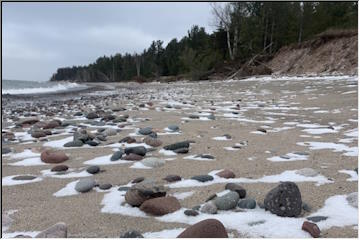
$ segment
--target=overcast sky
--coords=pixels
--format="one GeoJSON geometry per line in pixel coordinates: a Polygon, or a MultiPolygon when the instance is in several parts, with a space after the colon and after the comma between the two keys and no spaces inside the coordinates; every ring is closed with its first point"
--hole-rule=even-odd
{"type": "Polygon", "coordinates": [[[174,37],[179,39],[185,35],[192,25],[204,26],[208,32],[212,32],[211,21],[211,11],[209,3],[65,3],[18,3],[2,3],[2,12],[3,16],[2,27],[2,44],[3,50],[2,54],[3,79],[46,81],[60,67],[79,65],[86,65],[94,61],[100,56],[127,52],[131,53],[141,52],[150,45],[152,40],[163,40],[165,44],[174,37]]]}

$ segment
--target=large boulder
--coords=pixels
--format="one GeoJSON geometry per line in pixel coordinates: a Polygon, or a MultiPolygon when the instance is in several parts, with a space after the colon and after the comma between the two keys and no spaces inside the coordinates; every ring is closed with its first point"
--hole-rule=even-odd
{"type": "Polygon", "coordinates": [[[202,221],[201,221],[185,229],[177,238],[228,238],[228,235],[224,226],[221,222],[215,219],[207,219],[202,221]]]}
{"type": "Polygon", "coordinates": [[[42,152],[40,157],[42,162],[49,163],[61,163],[69,159],[67,155],[64,153],[60,151],[56,151],[46,150],[42,152]]]}
{"type": "Polygon", "coordinates": [[[141,205],[140,209],[145,212],[151,215],[160,216],[177,211],[181,208],[181,206],[178,200],[174,197],[158,197],[160,198],[155,198],[147,200],[141,205]]]}
{"type": "Polygon", "coordinates": [[[65,223],[61,222],[59,222],[45,230],[36,235],[35,238],[67,238],[67,227],[65,223]]]}
{"type": "Polygon", "coordinates": [[[265,197],[264,202],[265,209],[279,216],[290,217],[296,217],[301,214],[302,204],[302,200],[300,191],[298,187],[295,183],[291,182],[283,182],[276,187],[271,190],[265,197]]]}

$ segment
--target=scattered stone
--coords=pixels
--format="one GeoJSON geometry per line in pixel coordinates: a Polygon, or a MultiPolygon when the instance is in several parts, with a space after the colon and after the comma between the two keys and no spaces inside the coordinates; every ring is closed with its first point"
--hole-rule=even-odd
{"type": "Polygon", "coordinates": [[[169,125],[167,128],[172,131],[174,132],[179,131],[179,127],[176,125],[169,125]]]}
{"type": "Polygon", "coordinates": [[[185,229],[181,234],[176,237],[178,238],[228,238],[228,235],[224,226],[221,222],[215,219],[207,219],[202,221],[201,221],[185,229]]]}
{"type": "Polygon", "coordinates": [[[138,131],[139,134],[144,135],[148,135],[152,133],[153,131],[151,127],[146,127],[144,128],[140,128],[138,131]]]}
{"type": "Polygon", "coordinates": [[[64,144],[63,146],[66,147],[79,147],[83,146],[84,143],[83,142],[79,140],[74,140],[76,141],[72,141],[64,144]]]}
{"type": "Polygon", "coordinates": [[[192,209],[188,210],[190,209],[186,210],[185,209],[184,214],[187,216],[195,216],[199,215],[198,211],[192,209]]]}
{"type": "Polygon", "coordinates": [[[215,214],[217,213],[217,209],[216,205],[212,202],[209,202],[205,203],[205,204],[201,206],[200,211],[200,212],[210,214],[215,214]]]}
{"type": "Polygon", "coordinates": [[[128,231],[120,235],[120,238],[144,238],[142,234],[139,232],[135,230],[132,230],[128,231]]]}
{"type": "Polygon", "coordinates": [[[97,136],[96,134],[96,139],[100,141],[106,141],[106,139],[107,141],[106,136],[99,134],[97,136]]]}
{"type": "Polygon", "coordinates": [[[46,150],[42,152],[40,157],[42,162],[49,163],[61,163],[69,159],[67,155],[64,153],[60,151],[54,151],[46,150]]]}
{"type": "Polygon", "coordinates": [[[196,180],[200,182],[204,182],[211,181],[214,179],[212,176],[208,175],[196,175],[198,176],[194,176],[190,179],[196,180]]]}
{"type": "Polygon", "coordinates": [[[103,134],[106,136],[113,136],[117,134],[117,131],[115,129],[111,128],[107,128],[104,132],[103,130],[103,134]]]}
{"type": "Polygon", "coordinates": [[[20,175],[22,176],[16,176],[11,179],[15,180],[32,180],[36,178],[36,176],[24,175],[20,175]]]}
{"type": "Polygon", "coordinates": [[[142,182],[137,184],[133,186],[126,192],[125,199],[127,203],[133,206],[139,206],[145,201],[152,198],[163,197],[166,195],[166,191],[165,187],[154,182],[148,181],[144,181],[142,182]]]}
{"type": "Polygon", "coordinates": [[[304,221],[303,225],[302,226],[302,230],[303,230],[309,233],[312,237],[317,238],[319,237],[321,232],[318,226],[314,223],[308,222],[309,221],[304,221]]]}
{"type": "Polygon", "coordinates": [[[181,177],[177,175],[170,175],[166,176],[163,180],[164,180],[168,182],[173,182],[180,181],[181,179],[181,177]]]}
{"type": "Polygon", "coordinates": [[[139,178],[135,178],[131,183],[139,183],[145,180],[145,178],[143,177],[137,177],[139,178]]]}
{"type": "Polygon", "coordinates": [[[34,118],[26,118],[21,120],[15,125],[21,125],[19,126],[28,125],[32,125],[40,121],[38,120],[40,119],[34,118]]]}
{"type": "Polygon", "coordinates": [[[92,135],[88,133],[85,129],[80,129],[80,130],[75,132],[73,136],[73,141],[80,141],[84,143],[89,140],[92,140],[93,139],[92,135]]]}
{"type": "Polygon", "coordinates": [[[189,118],[192,119],[198,119],[201,118],[197,115],[189,115],[189,118]]]}
{"type": "Polygon", "coordinates": [[[225,189],[237,192],[240,198],[240,199],[245,198],[246,194],[246,190],[241,186],[235,183],[228,183],[225,185],[225,189]]]}
{"type": "Polygon", "coordinates": [[[155,168],[160,167],[164,165],[165,165],[165,160],[152,157],[148,157],[150,158],[146,158],[141,161],[142,164],[148,167],[155,168]]]}
{"type": "Polygon", "coordinates": [[[290,217],[296,217],[301,214],[302,204],[301,194],[298,187],[295,183],[291,182],[283,182],[276,187],[269,191],[264,200],[265,209],[270,211],[270,212],[279,216],[290,217]]]}
{"type": "Polygon", "coordinates": [[[262,133],[267,133],[267,130],[263,128],[257,128],[257,131],[264,132],[262,133]]]}
{"type": "Polygon", "coordinates": [[[227,134],[222,135],[227,139],[231,139],[232,138],[231,135],[227,134]]]}
{"type": "Polygon", "coordinates": [[[68,166],[64,165],[56,165],[58,166],[54,166],[51,170],[53,172],[63,172],[68,170],[68,166]]]}
{"type": "Polygon", "coordinates": [[[148,145],[152,147],[158,147],[162,145],[162,141],[158,139],[148,136],[142,141],[148,145]]]}
{"type": "Polygon", "coordinates": [[[250,209],[254,209],[256,206],[256,201],[253,199],[249,198],[247,199],[243,199],[239,201],[238,206],[239,208],[250,209]]]}
{"type": "Polygon", "coordinates": [[[130,154],[123,157],[122,158],[123,160],[134,161],[139,161],[143,159],[143,157],[139,155],[132,153],[130,153],[130,154]]]}
{"type": "Polygon", "coordinates": [[[127,191],[131,188],[129,187],[120,187],[119,186],[118,191],[127,191]]]}
{"type": "Polygon", "coordinates": [[[118,151],[117,151],[111,156],[110,161],[116,161],[120,159],[124,153],[125,152],[121,149],[118,151]]]}
{"type": "Polygon", "coordinates": [[[206,202],[210,201],[217,197],[217,194],[213,194],[209,196],[205,201],[206,202]]]}
{"type": "Polygon", "coordinates": [[[211,114],[212,115],[208,115],[207,118],[211,120],[215,120],[215,115],[211,114]]]}
{"type": "Polygon", "coordinates": [[[35,130],[37,131],[33,131],[31,134],[32,137],[35,138],[39,138],[46,137],[47,135],[44,131],[40,130],[35,130]]]}
{"type": "Polygon", "coordinates": [[[140,209],[145,212],[152,215],[159,216],[174,212],[180,209],[182,207],[181,206],[178,200],[174,197],[157,197],[159,198],[155,198],[147,200],[141,205],[140,209]]]}
{"type": "Polygon", "coordinates": [[[91,166],[87,168],[86,171],[91,174],[95,174],[99,172],[100,171],[100,167],[96,166],[91,166]]]}
{"type": "Polygon", "coordinates": [[[300,169],[295,172],[297,174],[308,177],[314,177],[318,175],[319,173],[315,170],[311,168],[302,168],[304,169],[300,169]]]}
{"type": "Polygon", "coordinates": [[[354,170],[358,175],[358,168],[355,168],[354,170]]]}
{"type": "Polygon", "coordinates": [[[190,144],[189,145],[189,141],[181,141],[183,142],[179,142],[165,146],[164,147],[165,150],[171,150],[173,151],[177,149],[184,148],[189,148],[190,144]]]}
{"type": "Polygon", "coordinates": [[[218,197],[215,198],[214,203],[219,210],[227,210],[235,208],[239,200],[239,196],[237,192],[231,191],[230,192],[222,196],[218,197]]]}
{"type": "Polygon", "coordinates": [[[108,183],[104,183],[106,184],[101,184],[99,185],[99,189],[103,190],[107,190],[111,188],[112,186],[112,184],[108,183]]]}
{"type": "Polygon", "coordinates": [[[2,147],[2,155],[5,154],[7,154],[11,152],[11,149],[6,147],[2,147]]]}
{"type": "Polygon", "coordinates": [[[90,191],[95,185],[96,184],[94,180],[90,178],[86,178],[84,179],[80,179],[79,182],[77,182],[75,186],[75,190],[82,193],[90,191]]]}
{"type": "Polygon", "coordinates": [[[175,153],[181,154],[185,154],[189,152],[189,148],[181,148],[173,150],[175,153]]]}
{"type": "Polygon", "coordinates": [[[43,126],[43,129],[51,129],[61,126],[61,121],[57,120],[53,120],[45,124],[45,126],[43,126]]]}
{"type": "Polygon", "coordinates": [[[88,119],[95,119],[99,117],[96,112],[91,112],[87,114],[86,117],[88,119]]]}
{"type": "Polygon", "coordinates": [[[352,192],[354,193],[350,193],[346,198],[347,202],[348,200],[349,205],[351,205],[353,207],[358,208],[358,192],[352,192]]]}
{"type": "Polygon", "coordinates": [[[94,140],[89,140],[84,143],[87,144],[90,146],[95,146],[99,145],[99,142],[93,141],[94,140]]]}
{"type": "Polygon", "coordinates": [[[125,148],[125,152],[127,155],[131,153],[136,154],[141,156],[145,156],[147,151],[146,152],[146,148],[142,146],[139,146],[135,147],[125,148]]]}
{"type": "Polygon", "coordinates": [[[324,216],[315,216],[311,217],[307,217],[306,219],[312,222],[316,222],[314,223],[326,220],[328,217],[324,216]]]}
{"type": "Polygon", "coordinates": [[[228,179],[231,178],[235,178],[235,174],[230,170],[227,169],[223,170],[217,173],[216,175],[220,177],[228,179]]]}
{"type": "Polygon", "coordinates": [[[212,155],[206,154],[199,154],[194,156],[196,157],[194,158],[200,158],[211,159],[215,159],[212,155]]]}
{"type": "Polygon", "coordinates": [[[36,235],[35,238],[67,238],[67,227],[65,223],[61,222],[59,222],[45,230],[36,235]]]}

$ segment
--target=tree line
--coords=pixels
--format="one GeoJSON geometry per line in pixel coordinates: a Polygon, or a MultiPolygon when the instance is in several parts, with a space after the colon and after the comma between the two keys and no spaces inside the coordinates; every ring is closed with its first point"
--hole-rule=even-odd
{"type": "Polygon", "coordinates": [[[95,62],[86,66],[60,67],[50,80],[113,81],[117,82],[121,81],[155,79],[161,76],[175,76],[182,75],[194,80],[200,79],[205,73],[213,71],[216,67],[233,62],[243,63],[259,52],[270,56],[283,46],[294,43],[300,43],[311,38],[320,33],[330,29],[357,29],[357,2],[232,2],[228,3],[211,3],[213,18],[213,23],[217,30],[210,34],[205,31],[205,28],[194,25],[182,39],[173,39],[165,46],[162,40],[153,41],[149,47],[142,52],[131,54],[127,53],[123,54],[118,53],[112,56],[99,57],[95,62]]]}

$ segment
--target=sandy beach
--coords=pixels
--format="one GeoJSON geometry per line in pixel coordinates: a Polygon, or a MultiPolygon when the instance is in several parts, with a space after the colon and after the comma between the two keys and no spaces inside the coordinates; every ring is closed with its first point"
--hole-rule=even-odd
{"type": "Polygon", "coordinates": [[[317,223],[321,231],[321,237],[332,238],[342,237],[353,238],[358,236],[358,209],[344,200],[348,194],[358,191],[358,94],[357,77],[332,77],[253,78],[234,81],[214,81],[140,84],[136,83],[108,84],[82,91],[59,95],[51,94],[31,98],[23,97],[3,96],[2,114],[2,149],[7,148],[12,151],[2,155],[2,191],[3,237],[21,234],[32,236],[58,222],[66,223],[69,237],[118,237],[128,230],[136,230],[146,237],[175,237],[188,226],[207,218],[219,219],[224,225],[230,237],[312,237],[300,228],[308,216],[324,216],[329,218],[317,223]],[[140,177],[151,179],[168,187],[167,195],[176,197],[180,201],[181,209],[160,217],[151,216],[125,203],[123,198],[126,192],[116,190],[121,186],[132,186],[131,180],[140,177]],[[183,211],[203,204],[210,195],[223,192],[226,182],[235,182],[246,189],[246,197],[256,200],[256,209],[233,209],[212,214],[200,213],[197,217],[184,216],[183,211]],[[283,181],[294,181],[300,189],[302,201],[308,206],[297,218],[279,217],[261,208],[267,193],[283,181]],[[127,147],[118,140],[131,135],[139,144],[147,136],[139,134],[138,129],[151,127],[163,144],[147,152],[146,156],[166,160],[161,167],[146,168],[137,161],[109,161],[110,156],[118,149],[127,147]],[[94,134],[103,128],[116,130],[115,134],[108,136],[96,146],[62,147],[66,138],[71,141],[74,133],[81,127],[94,134]],[[28,132],[33,126],[15,126],[24,118],[30,117],[46,122],[56,119],[70,124],[50,129],[53,134],[38,138],[31,137],[28,132]],[[45,164],[40,160],[40,154],[46,149],[56,149],[65,153],[70,158],[63,163],[70,169],[62,175],[47,174],[57,164],[45,164]],[[82,193],[67,189],[62,197],[55,194],[67,185],[83,178],[92,178],[99,184],[110,183],[113,187],[104,191],[95,186],[90,192],[82,193]],[[208,174],[220,169],[229,169],[235,174],[235,178],[227,179],[217,177],[212,181],[200,184],[188,179],[194,176],[208,174]],[[192,139],[188,154],[164,155],[161,150],[165,145],[192,139]],[[129,115],[123,123],[100,119],[108,114],[117,117],[129,115]],[[169,183],[162,179],[171,173],[181,176],[182,181],[169,183]],[[85,168],[96,164],[102,171],[94,175],[86,174],[85,168]],[[297,174],[297,170],[311,168],[317,173],[314,177],[297,174]],[[34,180],[17,181],[10,178],[19,175],[36,176],[34,180]],[[199,154],[210,154],[214,159],[194,159],[190,157],[199,154]],[[91,112],[97,112],[100,118],[88,119],[84,116],[91,112]],[[172,124],[178,126],[180,130],[173,132],[165,129],[172,124]],[[280,230],[288,223],[288,232],[280,230]],[[101,158],[94,164],[86,161],[101,158]],[[265,221],[252,226],[249,222],[265,221]]]}

